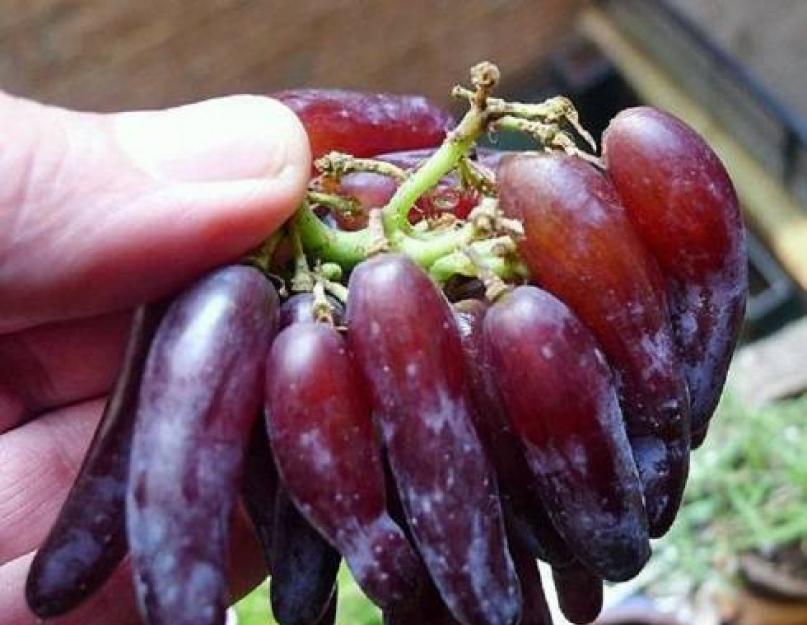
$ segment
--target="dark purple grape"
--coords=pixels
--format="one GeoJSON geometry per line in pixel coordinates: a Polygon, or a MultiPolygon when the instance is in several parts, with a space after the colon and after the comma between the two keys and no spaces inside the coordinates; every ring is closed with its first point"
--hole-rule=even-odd
{"type": "Polygon", "coordinates": [[[720,396],[731,356],[737,341],[744,311],[747,288],[747,268],[744,228],[737,198],[728,174],[716,155],[696,132],[673,116],[649,107],[638,107],[621,112],[610,124],[603,137],[603,158],[633,226],[659,262],[667,278],[674,325],[681,358],[690,391],[693,442],[700,443],[720,396]]]}
{"type": "Polygon", "coordinates": [[[504,295],[487,312],[484,323],[485,350],[512,425],[521,438],[530,468],[553,523],[577,557],[606,579],[621,582],[636,575],[649,557],[650,551],[641,485],[632,457],[610,371],[591,334],[563,303],[547,292],[531,286],[521,286],[504,295]]]}
{"type": "Polygon", "coordinates": [[[334,586],[334,591],[328,604],[324,612],[315,625],[334,625],[336,618],[338,603],[338,586],[334,586]]]}
{"type": "Polygon", "coordinates": [[[164,316],[151,347],[142,382],[134,434],[127,498],[127,526],[136,592],[143,617],[150,625],[221,625],[228,602],[227,568],[230,518],[238,495],[249,436],[260,405],[263,363],[274,329],[278,300],[274,288],[257,270],[247,267],[230,267],[213,272],[182,293],[164,316]]]}
{"type": "Polygon", "coordinates": [[[448,302],[419,268],[402,255],[381,255],[364,262],[354,270],[350,280],[348,302],[348,337],[350,346],[371,388],[374,414],[385,443],[392,472],[417,546],[442,597],[456,618],[467,625],[509,625],[518,621],[521,603],[519,585],[507,547],[503,518],[495,478],[473,425],[469,410],[461,342],[448,302]]]}
{"type": "Polygon", "coordinates": [[[270,583],[270,593],[273,615],[280,625],[316,625],[326,613],[334,597],[336,579],[341,557],[317,532],[300,513],[289,498],[285,489],[281,487],[277,491],[271,556],[272,576],[270,583]]]}
{"type": "Polygon", "coordinates": [[[663,279],[656,262],[634,232],[611,182],[582,159],[563,155],[523,154],[503,159],[498,171],[499,205],[507,216],[521,220],[526,234],[519,241],[519,250],[535,282],[562,300],[593,333],[615,371],[627,432],[643,485],[651,537],[661,535],[669,528],[677,511],[688,471],[689,447],[689,405],[686,384],[675,347],[663,279]]]}
{"type": "MultiPolygon", "coordinates": [[[[283,329],[293,323],[306,322],[316,322],[314,307],[314,297],[312,293],[308,292],[293,295],[280,306],[278,329],[283,329]]],[[[331,313],[336,324],[341,324],[344,316],[344,305],[338,300],[330,296],[326,296],[329,304],[331,305],[331,313]]]]}
{"type": "Polygon", "coordinates": [[[383,625],[462,625],[462,623],[456,620],[444,603],[436,588],[431,585],[422,592],[419,600],[402,607],[389,610],[383,613],[383,625]]]}
{"type": "Polygon", "coordinates": [[[259,418],[254,425],[247,454],[242,489],[242,497],[246,511],[250,518],[262,548],[267,567],[272,570],[271,552],[275,518],[275,501],[278,488],[278,478],[271,453],[263,419],[259,418]]]}
{"type": "Polygon", "coordinates": [[[371,419],[371,409],[364,383],[338,331],[328,323],[296,323],[283,330],[275,340],[267,361],[266,402],[267,425],[277,467],[292,499],[303,514],[344,556],[358,584],[373,601],[383,608],[413,598],[422,574],[418,559],[401,530],[387,514],[381,453],[371,419]]]}
{"type": "Polygon", "coordinates": [[[26,599],[31,610],[41,618],[50,618],[70,611],[94,593],[108,578],[127,553],[125,518],[125,499],[129,468],[130,449],[140,383],[150,343],[165,308],[163,303],[140,306],[134,315],[122,366],[100,422],[75,482],[50,533],[34,558],[26,584],[26,599]]]}
{"type": "Polygon", "coordinates": [[[503,401],[496,386],[494,373],[486,359],[483,342],[483,322],[489,305],[481,300],[463,300],[452,305],[463,348],[473,415],[477,431],[495,470],[505,511],[523,538],[529,542],[533,553],[551,563],[565,563],[573,557],[547,515],[533,481],[525,478],[530,472],[519,437],[510,426],[503,401]]]}
{"type": "Polygon", "coordinates": [[[552,618],[548,607],[537,564],[529,549],[511,532],[509,535],[510,539],[510,549],[518,574],[522,590],[523,599],[522,617],[518,625],[552,625],[552,618]]]}
{"type": "Polygon", "coordinates": [[[588,570],[582,563],[576,561],[561,567],[552,567],[553,579],[560,609],[566,618],[573,623],[583,625],[595,621],[602,610],[603,598],[603,586],[602,579],[588,570]]]}

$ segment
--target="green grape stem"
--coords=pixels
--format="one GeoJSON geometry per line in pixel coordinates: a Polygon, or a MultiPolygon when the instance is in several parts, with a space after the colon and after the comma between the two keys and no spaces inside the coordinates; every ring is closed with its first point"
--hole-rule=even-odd
{"type": "Polygon", "coordinates": [[[443,282],[453,275],[478,276],[481,265],[503,280],[518,280],[527,277],[526,268],[516,255],[512,238],[501,234],[518,235],[520,224],[509,223],[494,211],[476,219],[473,213],[467,221],[458,220],[455,227],[436,229],[413,228],[409,220],[410,211],[419,199],[437,185],[442,178],[456,169],[466,183],[471,183],[489,196],[495,195],[495,185],[467,160],[469,152],[484,133],[501,125],[528,133],[543,140],[545,145],[575,152],[573,141],[555,123],[565,121],[580,131],[575,110],[566,98],[555,98],[540,104],[509,103],[488,96],[498,80],[498,69],[490,63],[481,63],[470,70],[474,91],[456,87],[453,94],[469,100],[470,107],[455,129],[449,132],[442,145],[416,170],[408,173],[386,164],[378,166],[370,159],[358,159],[339,153],[326,154],[317,164],[325,176],[339,176],[351,171],[376,171],[402,180],[393,196],[374,218],[372,226],[358,231],[337,230],[322,222],[312,210],[309,202],[318,201],[337,209],[347,209],[349,205],[324,194],[311,193],[290,222],[306,256],[320,263],[336,263],[346,272],[379,250],[404,253],[429,272],[436,281],[443,282]],[[502,239],[507,239],[512,250],[502,254],[502,239]],[[478,262],[473,262],[463,250],[469,250],[478,262]]]}

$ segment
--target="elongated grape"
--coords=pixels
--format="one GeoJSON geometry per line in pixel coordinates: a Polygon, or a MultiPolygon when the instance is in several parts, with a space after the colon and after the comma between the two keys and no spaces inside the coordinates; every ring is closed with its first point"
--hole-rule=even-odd
{"type": "Polygon", "coordinates": [[[82,466],[53,527],[33,560],[26,584],[26,599],[31,610],[40,618],[50,618],[70,611],[94,593],[108,578],[126,554],[128,548],[125,525],[125,499],[131,444],[140,383],[150,343],[165,308],[163,303],[140,306],[134,315],[122,367],[82,466]]]}
{"type": "Polygon", "coordinates": [[[348,342],[371,390],[374,413],[387,449],[389,461],[417,547],[441,595],[455,617],[466,625],[507,625],[518,621],[521,601],[518,582],[507,545],[495,477],[472,423],[465,387],[462,346],[449,304],[426,275],[407,258],[397,255],[382,255],[361,263],[351,274],[348,301],[348,342]]]}
{"type": "Polygon", "coordinates": [[[551,518],[573,552],[605,579],[621,581],[637,575],[650,555],[646,516],[643,505],[641,484],[634,465],[610,371],[592,336],[564,304],[547,292],[531,286],[522,286],[503,296],[489,309],[484,322],[485,349],[511,423],[523,442],[528,463],[551,518]]]}
{"type": "Polygon", "coordinates": [[[579,562],[573,562],[561,567],[553,567],[552,571],[555,588],[559,606],[566,619],[575,624],[584,625],[595,621],[602,610],[603,598],[603,581],[579,562]]]}
{"type": "MultiPolygon", "coordinates": [[[[310,625],[316,623],[323,625],[333,618],[337,591],[335,581],[341,556],[301,514],[289,498],[285,488],[281,486],[277,492],[273,533],[276,537],[271,546],[270,560],[277,562],[270,586],[270,595],[275,617],[282,625],[310,625]]],[[[312,322],[316,321],[314,295],[309,292],[294,295],[282,304],[279,315],[279,328],[284,329],[291,324],[312,322]]],[[[342,303],[328,297],[335,323],[341,323],[343,311],[342,303]]],[[[264,418],[260,425],[266,444],[265,453],[271,457],[264,418]]]]}
{"type": "Polygon", "coordinates": [[[271,573],[272,565],[271,551],[275,519],[275,501],[278,488],[278,480],[262,418],[258,418],[254,426],[248,449],[242,489],[242,497],[246,511],[250,518],[261,546],[267,566],[271,573]]]}
{"type": "Polygon", "coordinates": [[[372,424],[369,399],[364,384],[340,334],[332,325],[323,323],[296,323],[283,330],[274,342],[267,361],[266,400],[267,425],[277,466],[289,494],[305,517],[343,554],[358,584],[373,601],[383,608],[413,598],[422,574],[418,559],[401,530],[387,514],[381,452],[372,424]]]}
{"type": "Polygon", "coordinates": [[[275,619],[283,625],[327,625],[333,622],[336,603],[336,589],[335,580],[340,560],[339,554],[331,548],[296,510],[277,482],[277,475],[265,430],[263,418],[255,424],[250,444],[242,493],[245,505],[258,535],[267,564],[272,574],[270,596],[275,619]]]}
{"type": "Polygon", "coordinates": [[[613,119],[603,137],[603,155],[607,169],[634,227],[659,262],[667,279],[674,327],[691,399],[691,427],[695,444],[701,442],[722,390],[732,352],[736,344],[744,312],[747,288],[747,267],[744,229],[736,195],[729,177],[720,160],[697,133],[672,115],[647,107],[625,110],[613,119]]]}
{"type": "MultiPolygon", "coordinates": [[[[270,593],[273,615],[280,625],[316,625],[327,611],[334,597],[336,579],[341,557],[317,532],[300,513],[290,499],[283,487],[277,489],[271,558],[272,564],[272,577],[270,583],[270,593]]],[[[310,461],[317,460],[311,456],[310,461]]]]}
{"type": "Polygon", "coordinates": [[[230,267],[213,272],[180,295],[163,318],[152,345],[143,376],[133,440],[127,499],[127,526],[136,593],[143,618],[151,625],[222,625],[228,600],[227,569],[230,517],[239,489],[248,439],[260,405],[262,367],[273,331],[278,298],[273,287],[257,270],[247,267],[230,267]]]}
{"type": "Polygon", "coordinates": [[[552,620],[536,561],[527,547],[515,535],[509,533],[510,549],[518,574],[523,594],[523,604],[522,617],[518,625],[552,625],[552,620]]]}
{"type": "Polygon", "coordinates": [[[675,348],[663,281],[659,268],[632,229],[611,183],[591,166],[580,159],[563,155],[525,154],[504,159],[498,171],[500,206],[507,215],[523,220],[525,234],[518,246],[535,282],[566,303],[595,336],[617,374],[618,389],[634,458],[642,479],[651,536],[660,536],[669,528],[677,511],[688,471],[689,445],[689,411],[686,385],[675,348]]]}
{"type": "Polygon", "coordinates": [[[278,92],[271,95],[291,108],[300,118],[309,136],[313,157],[317,158],[333,150],[349,153],[358,157],[368,157],[387,152],[439,146],[453,123],[451,116],[423,97],[418,96],[321,89],[299,89],[278,92]]]}
{"type": "Polygon", "coordinates": [[[475,424],[477,431],[496,472],[505,512],[524,539],[528,539],[535,554],[548,562],[563,564],[573,557],[545,511],[533,481],[526,478],[530,472],[520,440],[509,424],[504,403],[497,387],[494,375],[485,353],[483,337],[484,318],[489,306],[484,300],[468,299],[454,303],[452,307],[462,343],[475,424]]]}

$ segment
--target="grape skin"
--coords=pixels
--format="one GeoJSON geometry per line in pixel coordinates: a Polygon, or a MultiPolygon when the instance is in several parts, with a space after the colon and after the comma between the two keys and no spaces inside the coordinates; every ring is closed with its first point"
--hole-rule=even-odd
{"type": "Polygon", "coordinates": [[[125,497],[128,474],[132,434],[141,378],[150,343],[165,308],[163,302],[140,306],[134,314],[122,366],[98,427],[77,477],[48,536],[35,555],[26,583],[26,600],[32,611],[41,618],[51,618],[68,612],[88,598],[105,582],[125,556],[128,549],[125,526],[125,497]]]}
{"type": "Polygon", "coordinates": [[[392,472],[413,534],[420,553],[442,597],[456,618],[466,625],[510,625],[519,619],[521,599],[517,577],[507,547],[502,513],[493,472],[474,429],[466,395],[461,342],[448,303],[423,272],[406,257],[390,254],[374,257],[356,267],[350,279],[348,301],[348,343],[371,389],[374,414],[385,443],[392,472]]]}
{"type": "Polygon", "coordinates": [[[650,552],[641,486],[631,454],[610,372],[592,336],[564,304],[548,293],[532,286],[521,286],[502,296],[489,310],[484,320],[484,341],[486,353],[507,410],[508,418],[523,442],[531,472],[539,488],[550,517],[573,552],[603,578],[622,582],[636,575],[648,559],[650,552]]]}
{"type": "Polygon", "coordinates": [[[648,106],[624,110],[612,120],[603,137],[603,158],[633,226],[659,262],[667,279],[673,323],[691,398],[691,427],[695,446],[702,442],[709,420],[717,405],[743,318],[747,289],[747,269],[744,229],[736,194],[726,171],[719,159],[700,136],[678,119],[648,106]]]}
{"type": "Polygon", "coordinates": [[[601,579],[579,562],[572,562],[566,566],[552,567],[552,578],[555,583],[555,594],[557,594],[560,610],[569,621],[582,625],[595,621],[602,610],[603,588],[601,579]]]}
{"type": "Polygon", "coordinates": [[[522,615],[519,625],[553,625],[536,561],[525,545],[518,540],[514,535],[510,533],[510,550],[518,573],[524,599],[522,615]]]}
{"type": "Polygon", "coordinates": [[[262,419],[258,418],[253,429],[247,454],[242,489],[242,500],[262,548],[267,566],[271,573],[272,569],[271,551],[275,514],[275,500],[278,487],[278,479],[262,419]]]}
{"type": "MultiPolygon", "coordinates": [[[[283,625],[311,624],[326,625],[334,620],[338,590],[335,584],[341,556],[309,523],[296,508],[282,485],[278,485],[272,504],[273,535],[278,537],[269,544],[269,562],[277,562],[277,566],[272,566],[272,578],[270,586],[270,596],[274,617],[283,625]]],[[[284,302],[280,308],[278,319],[278,328],[283,329],[294,323],[315,322],[315,299],[311,292],[295,294],[284,302]]],[[[261,417],[259,425],[265,447],[263,451],[276,471],[269,443],[265,419],[261,417]]],[[[342,323],[343,307],[340,302],[328,297],[335,322],[342,323]]]]}
{"type": "Polygon", "coordinates": [[[583,625],[593,622],[602,610],[603,598],[603,584],[601,579],[579,562],[573,562],[565,566],[552,568],[554,583],[560,609],[569,621],[576,624],[583,625]]]}
{"type": "Polygon", "coordinates": [[[278,487],[274,507],[275,513],[271,551],[272,575],[270,582],[270,595],[273,615],[280,625],[315,625],[327,619],[331,605],[336,599],[336,579],[341,559],[340,554],[328,544],[299,512],[283,487],[278,487]]]}
{"type": "Polygon", "coordinates": [[[132,457],[126,504],[127,524],[136,594],[143,617],[151,625],[221,625],[229,602],[226,576],[230,518],[238,494],[249,436],[260,404],[261,369],[273,331],[278,297],[270,283],[257,271],[248,267],[229,267],[211,273],[180,295],[163,318],[151,347],[142,382],[132,446],[132,457]]]}
{"type": "Polygon", "coordinates": [[[290,495],[302,513],[345,557],[358,583],[376,604],[385,607],[409,599],[415,594],[422,572],[417,558],[401,530],[387,514],[381,452],[371,420],[369,400],[364,385],[340,335],[330,324],[304,322],[290,325],[275,340],[267,360],[266,403],[267,425],[277,466],[290,495]]]}
{"type": "Polygon", "coordinates": [[[616,373],[621,405],[633,454],[642,479],[651,537],[663,535],[676,517],[688,471],[689,447],[689,404],[686,386],[674,343],[663,279],[657,265],[633,231],[611,183],[590,165],[574,156],[523,154],[504,159],[498,170],[501,209],[507,216],[522,220],[526,235],[519,241],[519,250],[536,284],[560,298],[593,333],[616,373]]]}
{"type": "MultiPolygon", "coordinates": [[[[315,302],[312,292],[306,292],[293,295],[281,305],[279,315],[279,328],[282,330],[293,323],[312,322],[316,321],[314,308],[315,302]]],[[[326,296],[334,322],[337,326],[343,324],[344,314],[344,305],[338,300],[326,294],[326,296]]]]}
{"type": "Polygon", "coordinates": [[[439,146],[453,123],[452,116],[421,96],[361,92],[333,89],[296,89],[269,94],[284,103],[299,116],[308,134],[313,157],[318,158],[331,151],[345,152],[357,157],[370,157],[381,153],[439,146]]]}
{"type": "Polygon", "coordinates": [[[563,539],[557,532],[542,504],[534,482],[525,478],[530,472],[521,443],[509,423],[503,401],[496,384],[494,372],[486,357],[484,345],[484,319],[489,307],[486,301],[475,299],[467,299],[452,304],[455,321],[461,338],[476,429],[494,466],[500,489],[500,494],[506,515],[510,520],[511,531],[518,533],[529,543],[534,554],[545,561],[560,564],[570,561],[573,557],[563,539]]]}

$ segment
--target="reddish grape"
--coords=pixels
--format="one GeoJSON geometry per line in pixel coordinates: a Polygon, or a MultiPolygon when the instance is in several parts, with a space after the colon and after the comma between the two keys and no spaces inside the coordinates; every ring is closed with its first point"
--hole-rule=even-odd
{"type": "Polygon", "coordinates": [[[466,219],[470,213],[479,203],[481,199],[479,192],[471,188],[465,188],[455,185],[440,183],[428,193],[421,197],[410,214],[410,221],[417,222],[425,217],[432,218],[438,218],[443,215],[449,214],[459,219],[466,219]]]}
{"type": "Polygon", "coordinates": [[[632,457],[610,372],[592,336],[564,304],[548,293],[532,286],[522,286],[503,296],[489,309],[484,322],[485,350],[511,423],[522,440],[530,468],[553,522],[574,553],[606,579],[621,581],[637,575],[650,553],[641,486],[632,457]]]}
{"type": "MultiPolygon", "coordinates": [[[[326,184],[325,191],[356,200],[359,206],[357,212],[350,214],[344,214],[334,211],[333,216],[339,228],[343,230],[353,231],[361,229],[367,226],[370,209],[380,208],[387,204],[397,190],[398,182],[390,176],[369,172],[357,172],[342,176],[339,182],[326,184]]],[[[435,188],[420,198],[410,212],[410,222],[415,223],[426,217],[437,218],[445,214],[451,214],[460,219],[465,219],[480,201],[480,193],[475,189],[462,187],[456,174],[450,174],[442,179],[435,188]]],[[[406,170],[413,170],[417,168],[434,153],[436,149],[422,149],[387,153],[375,156],[375,159],[387,162],[406,170]]],[[[485,150],[484,155],[485,162],[498,163],[500,159],[499,153],[492,154],[485,150]]],[[[492,171],[490,167],[484,169],[492,171]]]]}
{"type": "Polygon", "coordinates": [[[62,615],[80,604],[101,586],[122,560],[128,549],[125,526],[125,500],[132,434],[140,382],[150,343],[164,310],[164,304],[149,304],[141,307],[135,312],[121,370],[83,464],[52,529],[33,560],[26,584],[26,599],[31,610],[42,619],[62,615]]]}
{"type": "MultiPolygon", "coordinates": [[[[270,588],[271,599],[275,618],[284,625],[317,623],[321,625],[332,622],[335,610],[336,594],[335,579],[341,557],[296,509],[284,489],[280,488],[277,494],[277,508],[274,520],[274,532],[278,539],[273,542],[270,559],[278,563],[274,570],[270,588]]],[[[314,296],[311,292],[292,295],[280,308],[278,325],[282,329],[294,323],[315,322],[314,296]]],[[[328,296],[335,322],[341,323],[343,311],[342,303],[328,296]]],[[[261,418],[261,426],[267,446],[266,452],[271,458],[265,423],[261,418]]]]}
{"type": "Polygon", "coordinates": [[[483,325],[488,306],[486,302],[475,298],[454,303],[452,307],[462,343],[469,389],[473,408],[472,413],[477,431],[496,472],[505,511],[522,538],[529,538],[531,550],[550,563],[564,563],[573,558],[562,538],[558,534],[544,509],[534,483],[526,478],[530,472],[519,438],[509,424],[503,401],[497,388],[493,372],[484,352],[483,337],[483,325]]]}
{"type": "MultiPolygon", "coordinates": [[[[371,209],[383,207],[393,197],[398,185],[392,178],[374,173],[361,172],[346,175],[334,191],[344,197],[353,198],[359,202],[358,211],[349,214],[333,211],[334,219],[341,230],[355,231],[367,226],[371,209]]],[[[460,187],[457,182],[441,181],[434,189],[422,196],[412,208],[409,215],[410,222],[414,224],[425,218],[436,218],[449,213],[459,219],[465,219],[480,201],[480,194],[474,189],[460,187]]]]}
{"type": "Polygon", "coordinates": [[[508,216],[521,219],[526,232],[518,247],[535,281],[565,302],[596,337],[616,373],[622,408],[635,460],[643,482],[651,537],[662,535],[672,523],[682,495],[688,468],[689,424],[687,391],[674,346],[663,282],[658,266],[635,234],[610,182],[590,165],[578,158],[562,155],[521,155],[504,159],[499,169],[500,206],[508,216]]]}
{"type": "MultiPolygon", "coordinates": [[[[462,188],[457,175],[452,173],[442,179],[431,191],[420,198],[410,214],[410,220],[414,223],[425,217],[436,218],[444,214],[449,213],[460,219],[465,219],[471,211],[480,202],[480,195],[474,188],[462,188]]],[[[380,155],[375,158],[390,163],[407,170],[414,170],[421,166],[435,151],[434,149],[424,149],[389,153],[380,155]]],[[[487,151],[485,153],[488,159],[487,151]]]]}
{"type": "Polygon", "coordinates": [[[435,584],[455,617],[467,625],[508,625],[517,622],[520,610],[520,592],[513,564],[509,556],[494,474],[474,429],[465,392],[466,383],[461,342],[448,303],[425,274],[409,259],[396,255],[379,255],[359,265],[353,272],[349,285],[348,310],[349,344],[370,386],[375,416],[386,445],[391,468],[415,541],[435,584]]]}
{"type": "Polygon", "coordinates": [[[228,599],[227,569],[230,517],[239,489],[248,439],[260,404],[262,366],[273,331],[278,296],[271,285],[257,270],[247,267],[229,267],[210,274],[181,294],[164,316],[153,342],[143,376],[133,440],[126,505],[127,527],[136,589],[143,618],[152,625],[218,625],[223,622],[228,599]]]}
{"type": "Polygon", "coordinates": [[[327,323],[296,323],[279,333],[267,359],[266,402],[267,425],[278,469],[291,497],[304,515],[345,557],[357,582],[373,601],[383,607],[409,599],[416,591],[421,572],[417,557],[400,529],[388,515],[386,508],[381,450],[372,425],[369,400],[363,382],[338,331],[327,323]]]}
{"type": "Polygon", "coordinates": [[[341,557],[317,532],[300,513],[290,499],[284,488],[280,487],[277,491],[274,505],[275,519],[271,552],[272,572],[270,587],[271,604],[274,617],[282,625],[316,625],[327,613],[336,593],[336,579],[341,557]]]}
{"type": "Polygon", "coordinates": [[[370,172],[359,172],[344,175],[334,191],[339,195],[356,200],[359,205],[357,212],[349,214],[333,211],[334,218],[341,229],[351,231],[359,230],[367,226],[371,209],[383,207],[393,196],[398,186],[396,180],[388,176],[370,172]]]}
{"type": "Polygon", "coordinates": [[[563,567],[552,567],[553,579],[560,609],[564,615],[570,622],[581,625],[594,622],[602,610],[603,596],[603,584],[601,579],[578,562],[573,562],[563,567]]]}
{"type": "Polygon", "coordinates": [[[691,399],[691,430],[700,442],[719,399],[743,317],[747,287],[747,270],[744,229],[736,195],[728,175],[719,159],[698,134],[678,119],[648,106],[623,111],[613,119],[603,138],[603,154],[608,171],[632,223],[661,266],[667,279],[674,327],[691,399]]]}
{"type": "Polygon", "coordinates": [[[450,115],[423,97],[418,96],[321,89],[297,89],[270,94],[291,108],[300,118],[308,134],[314,159],[334,150],[348,153],[358,157],[368,157],[386,152],[438,146],[454,123],[450,115]]]}

